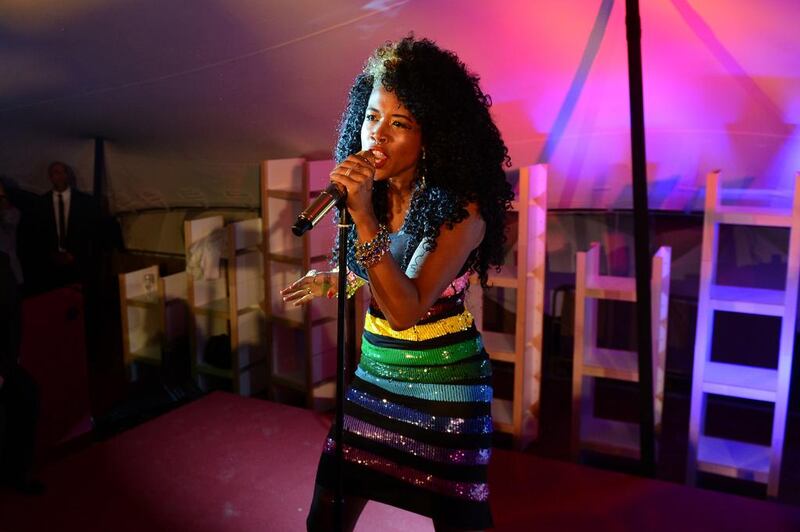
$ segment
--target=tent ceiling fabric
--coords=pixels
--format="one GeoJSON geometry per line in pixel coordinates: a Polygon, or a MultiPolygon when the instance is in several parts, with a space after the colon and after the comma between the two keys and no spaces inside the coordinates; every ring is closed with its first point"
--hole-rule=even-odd
{"type": "MultiPolygon", "coordinates": [[[[192,2],[115,0],[4,0],[0,20],[0,173],[35,191],[46,189],[44,170],[48,161],[60,158],[76,166],[83,188],[89,188],[92,137],[108,138],[108,170],[114,209],[125,210],[150,206],[204,204],[257,205],[257,162],[261,159],[300,156],[328,159],[348,86],[373,47],[413,31],[455,51],[478,74],[494,102],[493,111],[516,165],[550,162],[550,207],[631,207],[627,78],[624,2],[609,0],[426,0],[320,1],[196,0],[192,2]]],[[[800,2],[789,0],[732,3],[713,0],[649,0],[642,5],[645,106],[652,208],[687,209],[700,207],[705,172],[722,167],[725,178],[752,186],[789,187],[800,164],[800,55],[800,2]]]]}

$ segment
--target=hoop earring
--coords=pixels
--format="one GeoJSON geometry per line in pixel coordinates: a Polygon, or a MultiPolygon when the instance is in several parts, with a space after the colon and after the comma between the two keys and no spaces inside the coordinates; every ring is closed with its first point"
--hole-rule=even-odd
{"type": "Polygon", "coordinates": [[[419,165],[419,176],[421,190],[426,188],[425,168],[426,166],[425,150],[423,146],[422,150],[419,165]]]}

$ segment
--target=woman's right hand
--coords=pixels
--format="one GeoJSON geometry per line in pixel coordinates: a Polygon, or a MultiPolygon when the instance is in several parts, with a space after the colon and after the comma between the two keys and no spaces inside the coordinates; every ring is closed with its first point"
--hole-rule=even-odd
{"type": "Polygon", "coordinates": [[[333,271],[319,272],[312,269],[307,272],[304,276],[296,280],[281,291],[282,300],[286,303],[291,303],[295,306],[300,306],[311,301],[316,297],[322,297],[333,298],[338,292],[337,288],[338,284],[338,272],[333,271]]]}
{"type": "Polygon", "coordinates": [[[336,166],[330,174],[330,181],[347,190],[347,207],[356,224],[361,217],[372,215],[372,192],[375,172],[374,155],[370,152],[365,150],[350,156],[336,166]]]}

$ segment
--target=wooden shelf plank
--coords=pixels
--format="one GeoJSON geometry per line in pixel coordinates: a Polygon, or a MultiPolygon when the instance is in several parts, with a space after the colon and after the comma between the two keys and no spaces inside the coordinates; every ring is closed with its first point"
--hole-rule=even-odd
{"type": "Polygon", "coordinates": [[[243,307],[237,310],[237,315],[240,316],[247,314],[251,312],[261,310],[261,305],[259,304],[254,304],[243,307]]]}
{"type": "Polygon", "coordinates": [[[773,402],[776,400],[778,374],[777,370],[750,366],[712,362],[707,362],[705,367],[703,387],[703,392],[726,396],[773,402]]]}
{"type": "Polygon", "coordinates": [[[264,195],[269,198],[282,199],[292,201],[297,201],[301,202],[304,200],[304,196],[302,192],[273,189],[266,189],[264,195]]]}
{"type": "Polygon", "coordinates": [[[635,278],[629,277],[605,276],[598,275],[588,277],[586,285],[586,296],[591,298],[613,300],[635,302],[636,298],[635,278]]]}
{"type": "MultiPolygon", "coordinates": [[[[197,365],[197,372],[199,373],[216,376],[221,378],[232,379],[234,378],[234,373],[232,369],[225,369],[216,367],[200,361],[197,365]]],[[[240,369],[240,374],[243,374],[256,368],[263,365],[266,359],[262,357],[249,363],[241,368],[240,369]]]]}
{"type": "Polygon", "coordinates": [[[335,400],[336,388],[336,383],[335,379],[329,379],[313,385],[315,386],[312,393],[314,398],[319,399],[328,399],[335,400]]]}
{"type": "Polygon", "coordinates": [[[135,351],[132,351],[129,356],[132,361],[160,364],[162,360],[162,352],[160,344],[149,344],[135,351]]]}
{"type": "Polygon", "coordinates": [[[492,271],[489,273],[488,280],[488,286],[517,289],[519,285],[518,278],[518,270],[517,265],[512,265],[504,265],[499,273],[492,271]]]}
{"type": "Polygon", "coordinates": [[[257,244],[252,246],[236,249],[234,254],[238,257],[252,253],[262,253],[262,244],[257,244]]]}
{"type": "Polygon", "coordinates": [[[205,363],[198,363],[195,370],[199,373],[214,376],[231,380],[233,379],[233,371],[230,369],[224,369],[215,367],[205,363]]]}
{"type": "Polygon", "coordinates": [[[791,227],[792,223],[792,214],[790,209],[783,209],[775,208],[725,205],[717,207],[714,217],[716,223],[726,224],[779,227],[791,227]]]}
{"type": "Polygon", "coordinates": [[[638,354],[634,351],[628,351],[594,347],[589,347],[584,354],[583,374],[588,376],[613,379],[634,382],[639,382],[638,371],[638,354]]]}
{"type": "Polygon", "coordinates": [[[770,316],[783,316],[785,309],[786,292],[779,290],[774,290],[746,287],[719,285],[711,285],[710,290],[710,297],[709,302],[714,310],[718,310],[770,316]]]}
{"type": "Polygon", "coordinates": [[[206,314],[225,319],[229,319],[228,299],[224,298],[213,300],[205,304],[193,307],[192,311],[196,314],[206,314]]]}
{"type": "Polygon", "coordinates": [[[513,423],[513,403],[511,400],[499,399],[493,399],[491,406],[491,412],[495,429],[499,431],[512,434],[514,432],[513,423]]]}
{"type": "MultiPolygon", "coordinates": [[[[307,391],[303,375],[299,373],[293,374],[281,374],[273,373],[272,380],[273,385],[291,389],[301,392],[307,391]]],[[[313,397],[318,398],[326,398],[335,399],[336,383],[335,379],[325,379],[314,384],[312,392],[313,397]]]]}
{"type": "Polygon", "coordinates": [[[763,483],[767,483],[769,470],[770,456],[770,447],[706,436],[700,436],[698,448],[698,470],[719,475],[763,483]]]}
{"type": "Polygon", "coordinates": [[[142,294],[137,296],[125,298],[128,306],[142,308],[157,308],[162,305],[157,292],[153,292],[149,294],[142,294]]]}
{"type": "Polygon", "coordinates": [[[509,363],[513,364],[516,363],[516,354],[512,353],[494,351],[489,353],[489,359],[501,362],[509,363]]]}
{"type": "Polygon", "coordinates": [[[636,459],[640,458],[639,441],[639,425],[621,421],[599,418],[589,415],[584,415],[581,420],[580,435],[581,447],[598,452],[636,459]]]}
{"type": "Polygon", "coordinates": [[[301,266],[303,262],[303,257],[294,256],[278,253],[267,253],[268,260],[274,261],[280,263],[301,266]]]}
{"type": "Polygon", "coordinates": [[[493,421],[493,427],[495,431],[504,433],[509,434],[514,434],[514,427],[512,423],[508,423],[496,421],[493,421]]]}
{"type": "Polygon", "coordinates": [[[513,363],[516,361],[515,340],[514,334],[489,331],[483,331],[482,335],[484,347],[492,360],[496,360],[513,363]]]}
{"type": "MultiPolygon", "coordinates": [[[[303,329],[306,327],[306,323],[275,315],[271,315],[268,319],[281,325],[295,329],[303,329]]],[[[337,317],[322,316],[311,321],[310,326],[315,327],[336,321],[337,317]]]]}
{"type": "MultiPolygon", "coordinates": [[[[736,202],[741,204],[744,201],[750,201],[773,202],[779,201],[785,203],[788,209],[793,198],[791,190],[787,189],[738,188],[734,187],[724,187],[719,190],[719,197],[721,205],[726,206],[735,206],[736,202]]],[[[772,205],[772,209],[781,208],[777,205],[772,205]]]]}
{"type": "Polygon", "coordinates": [[[272,384],[278,386],[291,389],[302,392],[306,392],[306,388],[305,383],[298,380],[299,376],[285,375],[280,375],[273,373],[271,380],[272,384]]]}

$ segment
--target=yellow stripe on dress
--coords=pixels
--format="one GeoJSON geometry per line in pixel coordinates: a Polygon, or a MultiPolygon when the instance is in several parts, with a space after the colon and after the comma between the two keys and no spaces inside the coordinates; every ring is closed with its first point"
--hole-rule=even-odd
{"type": "Polygon", "coordinates": [[[445,335],[468,330],[472,325],[474,320],[472,314],[466,309],[463,313],[426,324],[419,325],[400,331],[393,329],[386,320],[367,313],[364,328],[371,333],[391,338],[412,341],[420,341],[433,339],[445,335]]]}

